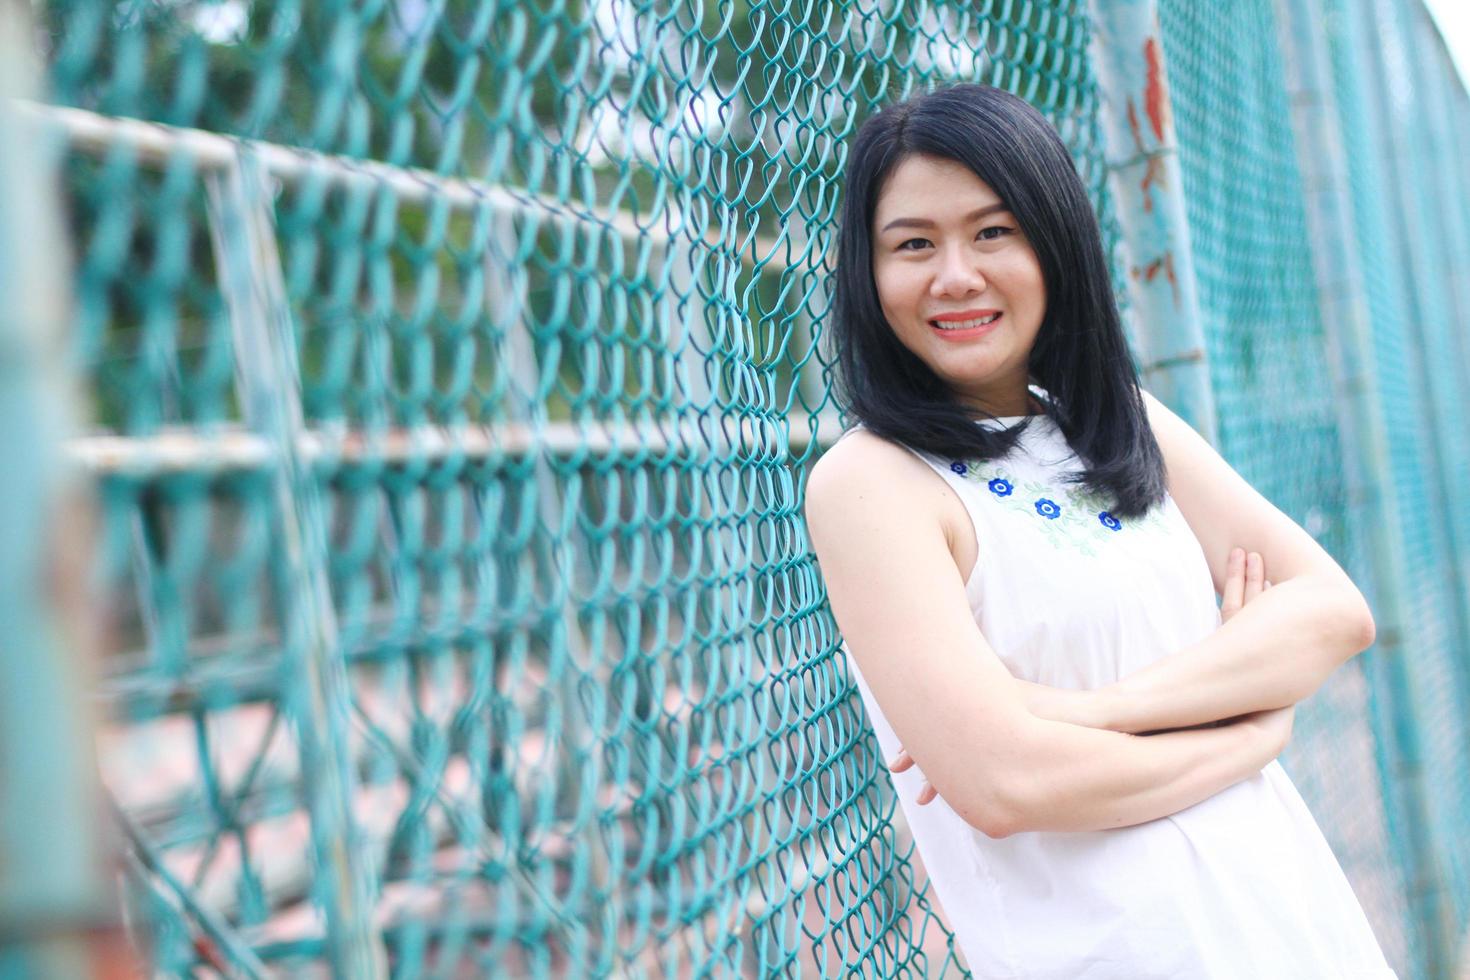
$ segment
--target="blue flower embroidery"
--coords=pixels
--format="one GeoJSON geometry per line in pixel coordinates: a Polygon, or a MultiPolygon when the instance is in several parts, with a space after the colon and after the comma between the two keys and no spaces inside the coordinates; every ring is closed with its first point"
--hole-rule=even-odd
{"type": "Polygon", "coordinates": [[[1165,526],[1158,507],[1124,521],[1103,507],[1114,502],[1085,487],[1047,482],[1037,475],[1024,473],[1014,475],[993,463],[951,460],[948,465],[969,482],[984,484],[991,494],[1003,502],[992,506],[1039,515],[1043,522],[1033,526],[1051,545],[1073,549],[1084,555],[1095,556],[1102,545],[1100,539],[1112,540],[1108,535],[1127,529],[1132,534],[1154,532],[1165,526]]]}

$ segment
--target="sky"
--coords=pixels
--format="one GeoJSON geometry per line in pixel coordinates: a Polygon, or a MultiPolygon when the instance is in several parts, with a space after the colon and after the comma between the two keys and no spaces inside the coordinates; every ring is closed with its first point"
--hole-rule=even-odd
{"type": "Polygon", "coordinates": [[[1425,0],[1426,5],[1436,21],[1459,70],[1462,81],[1470,88],[1470,3],[1465,0],[1425,0]]]}

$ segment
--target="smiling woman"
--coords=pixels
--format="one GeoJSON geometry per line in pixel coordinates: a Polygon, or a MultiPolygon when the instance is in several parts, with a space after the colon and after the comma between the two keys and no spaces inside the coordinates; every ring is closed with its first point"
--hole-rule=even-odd
{"type": "Polygon", "coordinates": [[[1033,413],[1025,396],[1029,373],[1028,359],[1046,310],[1046,288],[1039,260],[1015,219],[993,189],[965,165],[939,157],[914,154],[897,165],[888,179],[874,215],[873,274],[883,315],[901,345],[932,370],[963,403],[989,415],[1025,415],[1033,413]]]}
{"type": "Polygon", "coordinates": [[[1121,328],[1094,215],[1066,149],[1042,116],[1021,100],[993,88],[960,85],[887,108],[862,127],[851,149],[831,329],[853,425],[811,471],[805,511],[846,655],[881,747],[890,758],[906,750],[897,781],[906,817],[948,920],[975,976],[1115,980],[1223,977],[1384,978],[1393,976],[1338,863],[1277,758],[1289,738],[1294,703],[1312,693],[1332,670],[1372,642],[1372,620],[1357,589],[1312,539],[1260,496],[1184,423],[1140,389],[1121,328]],[[1274,583],[1223,622],[1214,595],[1241,574],[1262,580],[1262,560],[1226,565],[1234,543],[1262,556],[1274,583]],[[926,781],[939,796],[925,807],[917,796],[926,781]]]}
{"type": "Polygon", "coordinates": [[[1164,489],[1163,460],[1150,429],[1114,298],[1096,218],[1064,143],[1035,108],[998,88],[960,85],[887,108],[867,122],[853,142],[848,165],[831,326],[839,377],[851,411],[875,436],[942,455],[996,459],[1012,449],[1026,425],[994,431],[974,425],[977,416],[1049,414],[1087,465],[1075,479],[1116,498],[1115,514],[1138,515],[1160,500],[1164,489]],[[942,323],[990,312],[1002,314],[989,331],[939,334],[942,323]],[[1027,402],[1028,379],[1053,394],[1054,410],[1027,402]]]}

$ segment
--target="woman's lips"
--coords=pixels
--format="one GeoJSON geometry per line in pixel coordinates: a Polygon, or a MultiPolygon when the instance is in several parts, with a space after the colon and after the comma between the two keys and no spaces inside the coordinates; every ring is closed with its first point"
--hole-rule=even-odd
{"type": "Polygon", "coordinates": [[[973,327],[961,329],[945,329],[935,325],[934,321],[929,322],[931,329],[943,339],[954,341],[968,340],[985,334],[996,328],[1003,318],[1003,314],[996,316],[994,320],[988,323],[973,327]]]}

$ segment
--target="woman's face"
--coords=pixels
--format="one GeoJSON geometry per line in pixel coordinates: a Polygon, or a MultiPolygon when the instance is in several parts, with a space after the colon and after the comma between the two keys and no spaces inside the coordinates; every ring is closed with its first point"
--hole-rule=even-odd
{"type": "Polygon", "coordinates": [[[873,274],[882,311],[899,341],[941,377],[965,403],[995,415],[1031,414],[1027,395],[1028,359],[1047,307],[1041,265],[1013,216],[990,186],[959,162],[915,154],[897,164],[879,194],[873,223],[873,274]]]}

